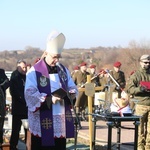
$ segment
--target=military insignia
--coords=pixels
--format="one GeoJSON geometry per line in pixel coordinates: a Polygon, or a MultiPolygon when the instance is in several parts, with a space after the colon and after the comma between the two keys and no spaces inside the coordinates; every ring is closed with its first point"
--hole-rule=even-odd
{"type": "Polygon", "coordinates": [[[40,85],[43,87],[47,86],[48,82],[47,84],[47,80],[46,76],[43,76],[43,74],[40,78],[40,85]]]}

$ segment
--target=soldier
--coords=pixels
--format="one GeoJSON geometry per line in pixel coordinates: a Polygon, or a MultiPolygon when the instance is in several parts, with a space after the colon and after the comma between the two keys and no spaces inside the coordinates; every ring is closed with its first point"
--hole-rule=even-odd
{"type": "MultiPolygon", "coordinates": [[[[84,62],[83,61],[80,65],[80,70],[74,74],[73,79],[75,83],[78,87],[78,88],[83,87],[85,86],[83,86],[87,81],[87,75],[89,75],[89,73],[87,71],[87,64],[84,62]]],[[[86,120],[85,115],[85,109],[87,106],[87,97],[84,92],[79,91],[79,94],[76,101],[75,106],[76,112],[77,114],[81,113],[82,119],[85,120],[86,120]]]]}
{"type": "Polygon", "coordinates": [[[79,66],[75,66],[73,69],[73,70],[71,73],[72,78],[74,74],[78,71],[79,71],[79,66]]]}
{"type": "Polygon", "coordinates": [[[101,87],[101,91],[103,91],[107,90],[108,86],[107,88],[108,80],[108,76],[107,72],[103,69],[102,68],[99,72],[99,86],[101,87]]]}
{"type": "Polygon", "coordinates": [[[99,78],[97,73],[96,72],[96,65],[92,65],[89,67],[90,71],[89,72],[91,76],[91,82],[94,83],[95,86],[99,86],[99,78]]]}
{"type": "MultiPolygon", "coordinates": [[[[114,79],[120,86],[119,88],[116,84],[113,91],[116,92],[118,92],[118,96],[120,99],[121,95],[121,91],[123,91],[120,89],[124,89],[126,84],[125,76],[123,71],[121,71],[121,64],[122,66],[121,62],[117,61],[119,62],[115,62],[113,66],[113,71],[110,72],[110,74],[114,79]]],[[[112,79],[111,82],[114,82],[112,79]]]]}
{"type": "Polygon", "coordinates": [[[135,107],[135,114],[141,116],[142,116],[140,120],[138,140],[138,150],[150,150],[150,55],[149,55],[145,54],[147,55],[142,55],[139,60],[140,66],[140,68],[130,76],[128,83],[127,90],[129,93],[129,94],[133,95],[136,100],[138,100],[138,102],[135,107]],[[147,87],[146,85],[147,83],[147,87]]]}

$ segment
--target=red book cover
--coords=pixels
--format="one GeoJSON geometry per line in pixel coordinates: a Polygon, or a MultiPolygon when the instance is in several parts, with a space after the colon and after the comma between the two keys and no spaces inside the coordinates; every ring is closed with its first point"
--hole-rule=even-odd
{"type": "Polygon", "coordinates": [[[150,81],[142,81],[141,80],[140,85],[144,87],[148,90],[150,90],[150,81]]]}

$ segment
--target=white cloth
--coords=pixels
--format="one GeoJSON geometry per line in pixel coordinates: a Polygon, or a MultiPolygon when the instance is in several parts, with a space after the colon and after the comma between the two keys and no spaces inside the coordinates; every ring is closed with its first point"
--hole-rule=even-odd
{"type": "MultiPolygon", "coordinates": [[[[65,115],[64,104],[64,100],[60,100],[62,101],[57,101],[57,103],[52,105],[53,109],[53,120],[54,124],[53,122],[54,132],[54,137],[57,137],[58,138],[62,136],[62,137],[66,137],[65,122],[65,115]]],[[[51,85],[51,92],[53,92],[58,89],[62,87],[58,74],[51,74],[49,75],[51,80],[50,79],[51,85]]]]}
{"type": "Polygon", "coordinates": [[[121,113],[119,112],[124,113],[132,113],[131,109],[129,105],[129,104],[125,107],[124,108],[120,108],[114,104],[112,103],[110,107],[111,111],[112,112],[116,112],[121,113]]]}
{"type": "MultiPolygon", "coordinates": [[[[40,93],[37,87],[37,82],[36,73],[34,67],[31,67],[26,76],[25,93],[25,97],[28,108],[28,112],[29,130],[30,130],[32,134],[37,135],[40,137],[41,137],[40,118],[40,113],[39,109],[41,105],[41,103],[45,101],[45,96],[48,94],[44,93],[40,93]]],[[[60,122],[64,123],[65,118],[64,111],[65,113],[64,109],[62,109],[64,105],[64,102],[60,103],[53,104],[53,119],[54,117],[53,123],[55,124],[54,127],[54,136],[60,137],[61,135],[61,134],[65,136],[65,123],[62,127],[60,123],[60,122]],[[58,128],[59,127],[61,128],[58,128]]],[[[50,76],[51,88],[52,92],[61,86],[60,82],[59,81],[58,82],[59,78],[57,74],[54,74],[56,75],[50,74],[51,78],[50,76]]],[[[77,95],[78,93],[78,91],[76,86],[70,75],[70,72],[66,69],[68,81],[68,90],[70,90],[75,89],[76,93],[77,95]]]]}

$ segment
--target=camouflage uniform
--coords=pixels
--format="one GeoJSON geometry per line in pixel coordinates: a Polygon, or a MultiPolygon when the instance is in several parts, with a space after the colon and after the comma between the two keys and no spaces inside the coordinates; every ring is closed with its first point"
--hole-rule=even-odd
{"type": "Polygon", "coordinates": [[[138,100],[138,101],[137,105],[136,103],[135,114],[143,117],[140,120],[140,122],[138,134],[138,150],[150,150],[150,91],[142,90],[140,85],[140,81],[150,81],[150,66],[149,69],[145,69],[141,67],[141,68],[134,73],[130,78],[128,83],[127,90],[129,94],[133,95],[136,100],[138,100]]]}

